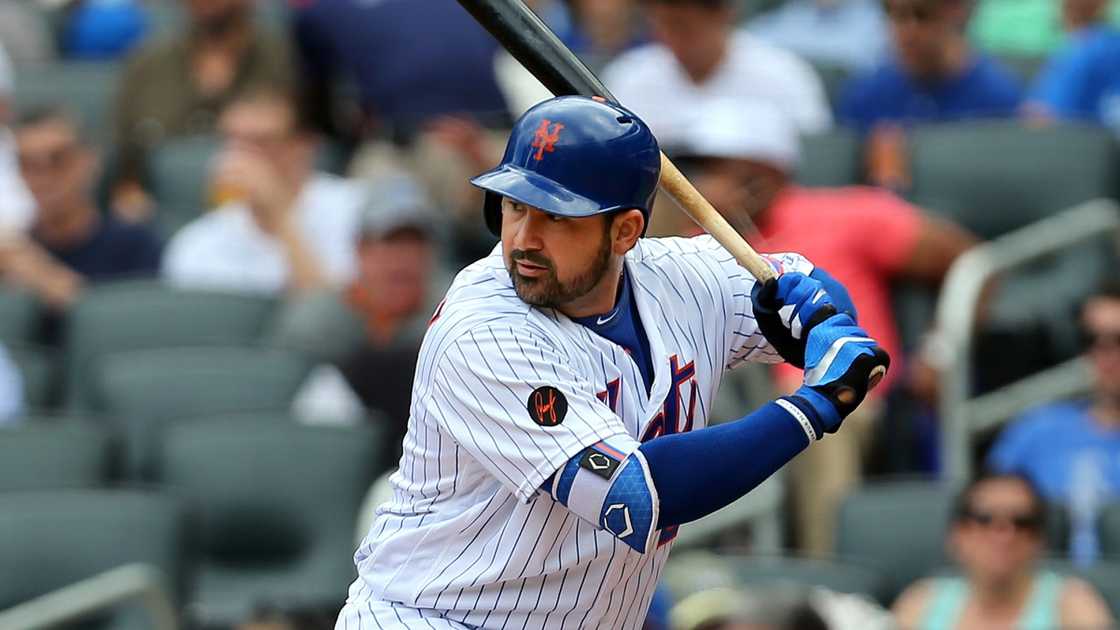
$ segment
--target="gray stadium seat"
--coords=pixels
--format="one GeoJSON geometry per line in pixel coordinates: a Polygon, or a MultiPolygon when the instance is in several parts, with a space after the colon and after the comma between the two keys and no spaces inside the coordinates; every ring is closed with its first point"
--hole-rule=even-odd
{"type": "Polygon", "coordinates": [[[1113,503],[1104,510],[1100,518],[1098,527],[1100,544],[1102,554],[1120,563],[1120,503],[1113,503]]]}
{"type": "Polygon", "coordinates": [[[166,425],[203,415],[249,411],[286,410],[309,372],[309,366],[302,357],[279,350],[238,347],[216,347],[212,348],[175,348],[109,353],[96,366],[92,392],[94,409],[120,422],[125,444],[125,474],[132,478],[149,476],[166,425]]]}
{"type": "Polygon", "coordinates": [[[152,152],[149,165],[152,191],[159,209],[156,218],[163,233],[169,235],[186,223],[204,213],[211,206],[209,180],[212,161],[220,146],[220,139],[215,136],[203,135],[171,139],[161,144],[152,152]]]}
{"type": "MultiPolygon", "coordinates": [[[[125,564],[143,563],[158,569],[166,579],[170,594],[180,600],[183,594],[185,545],[184,512],[180,502],[167,495],[143,492],[87,490],[0,494],[0,556],[3,560],[4,579],[0,579],[0,610],[125,564]]],[[[152,627],[138,624],[126,614],[136,612],[125,605],[122,615],[101,619],[94,628],[135,628],[152,627]]]]}
{"type": "Polygon", "coordinates": [[[202,557],[189,609],[191,617],[205,624],[225,624],[242,618],[258,606],[284,610],[338,608],[353,577],[353,528],[363,496],[379,471],[377,433],[367,427],[349,428],[302,426],[283,417],[252,420],[222,417],[176,425],[168,429],[160,471],[160,481],[188,499],[200,515],[202,557]]]}
{"type": "Polygon", "coordinates": [[[1067,560],[1061,559],[1059,560],[1049,560],[1044,563],[1046,567],[1061,574],[1079,576],[1092,584],[1107,602],[1115,618],[1120,618],[1120,564],[1108,561],[1099,561],[1086,568],[1077,568],[1067,560]]]}
{"type": "Polygon", "coordinates": [[[829,104],[835,109],[846,83],[852,74],[849,68],[840,64],[817,60],[808,60],[823,84],[829,104]]]}
{"type": "Polygon", "coordinates": [[[85,386],[89,379],[88,372],[105,353],[139,349],[187,346],[244,345],[255,343],[263,332],[272,314],[275,303],[271,298],[230,293],[176,290],[154,281],[135,281],[99,285],[87,291],[73,310],[69,319],[65,378],[68,403],[75,408],[88,408],[88,393],[85,386]]]}
{"type": "Polygon", "coordinates": [[[852,185],[860,181],[861,161],[860,139],[855,132],[849,129],[839,128],[831,131],[803,136],[801,157],[796,176],[797,182],[805,186],[814,187],[835,187],[852,185]]]}
{"type": "Polygon", "coordinates": [[[77,117],[95,142],[107,146],[111,140],[112,121],[111,107],[116,89],[120,66],[112,62],[56,62],[16,67],[15,83],[19,87],[14,92],[17,111],[33,106],[46,105],[63,106],[77,117]]]}
{"type": "Polygon", "coordinates": [[[930,209],[947,215],[985,238],[995,237],[1086,200],[1115,194],[1117,166],[1114,141],[1095,127],[1067,124],[1034,128],[1012,121],[982,121],[919,127],[910,139],[914,199],[930,209]]]}
{"type": "Polygon", "coordinates": [[[826,588],[837,592],[862,594],[875,596],[885,589],[885,580],[875,569],[850,562],[822,559],[814,559],[789,556],[767,556],[743,555],[726,558],[733,564],[736,574],[743,583],[749,585],[778,585],[786,583],[802,586],[814,586],[826,588]]]}
{"type": "Polygon", "coordinates": [[[25,344],[33,342],[37,333],[40,309],[39,303],[33,295],[23,291],[5,287],[0,287],[0,342],[7,344],[25,344]]]}
{"type": "Polygon", "coordinates": [[[842,503],[838,524],[836,553],[842,559],[855,561],[878,569],[885,581],[883,590],[878,594],[882,602],[891,602],[909,583],[948,563],[944,550],[945,530],[949,519],[954,492],[938,483],[925,481],[899,481],[868,484],[851,493],[842,503]]]}
{"type": "Polygon", "coordinates": [[[23,380],[26,408],[33,410],[46,408],[52,405],[55,392],[54,386],[56,381],[56,369],[53,350],[46,348],[17,345],[7,346],[8,353],[19,372],[23,380]]]}
{"type": "Polygon", "coordinates": [[[29,418],[24,424],[0,429],[0,492],[94,487],[105,483],[108,477],[110,458],[110,437],[108,431],[88,421],[48,421],[41,419],[29,418]]]}

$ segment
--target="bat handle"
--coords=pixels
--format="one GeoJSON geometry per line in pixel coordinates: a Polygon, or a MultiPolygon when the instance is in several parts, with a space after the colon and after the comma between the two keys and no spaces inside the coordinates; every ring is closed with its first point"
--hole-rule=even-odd
{"type": "Polygon", "coordinates": [[[776,273],[768,262],[762,258],[708,201],[695,188],[665,154],[661,152],[661,166],[660,187],[673,198],[683,211],[733,255],[740,265],[747,269],[758,281],[763,282],[776,277],[776,273]]]}

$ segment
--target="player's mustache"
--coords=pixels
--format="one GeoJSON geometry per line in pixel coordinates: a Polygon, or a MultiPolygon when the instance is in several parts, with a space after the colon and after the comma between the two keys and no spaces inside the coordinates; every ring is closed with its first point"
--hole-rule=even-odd
{"type": "Polygon", "coordinates": [[[513,250],[510,256],[512,261],[524,260],[530,263],[545,267],[550,270],[554,269],[551,261],[542,255],[536,252],[521,250],[513,250]]]}

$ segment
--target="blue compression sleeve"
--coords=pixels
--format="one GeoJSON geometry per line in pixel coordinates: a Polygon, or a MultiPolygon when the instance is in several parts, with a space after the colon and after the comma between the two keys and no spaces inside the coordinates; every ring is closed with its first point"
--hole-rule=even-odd
{"type": "Polygon", "coordinates": [[[686,523],[710,514],[740,498],[778,470],[810,444],[808,431],[785,405],[793,405],[808,418],[816,418],[816,413],[806,401],[787,397],[767,404],[758,410],[736,421],[691,432],[663,436],[642,444],[639,449],[647,461],[660,503],[660,515],[657,522],[658,529],[686,523]]]}

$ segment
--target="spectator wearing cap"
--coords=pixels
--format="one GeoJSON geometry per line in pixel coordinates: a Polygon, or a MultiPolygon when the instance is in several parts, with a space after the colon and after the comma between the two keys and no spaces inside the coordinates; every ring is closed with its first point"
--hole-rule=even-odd
{"type": "Polygon", "coordinates": [[[30,226],[34,212],[34,204],[19,172],[16,156],[15,140],[9,128],[13,110],[14,80],[12,66],[3,46],[0,44],[0,234],[9,231],[24,231],[30,226]]]}
{"type": "Polygon", "coordinates": [[[909,170],[905,160],[905,127],[915,124],[982,118],[1002,118],[1015,116],[1022,97],[1022,89],[1014,75],[993,59],[971,49],[965,31],[973,6],[973,0],[883,0],[896,53],[877,69],[851,80],[843,88],[838,106],[838,116],[841,122],[867,133],[868,176],[873,183],[896,189],[909,187],[909,170]]]}
{"type": "Polygon", "coordinates": [[[888,50],[887,26],[880,0],[790,0],[750,20],[748,30],[764,41],[792,52],[815,63],[824,63],[853,72],[870,70],[882,61],[888,50]]]}
{"type": "Polygon", "coordinates": [[[75,301],[86,283],[129,277],[154,275],[158,268],[162,244],[146,226],[124,224],[99,212],[92,192],[100,161],[97,152],[86,143],[74,118],[60,109],[44,108],[26,112],[16,124],[15,135],[19,168],[35,203],[35,214],[29,234],[9,233],[0,236],[0,278],[6,283],[32,291],[47,305],[61,311],[75,301]]]}
{"type": "Polygon", "coordinates": [[[994,470],[1019,473],[1029,478],[1049,501],[1068,502],[1082,489],[1101,493],[1092,500],[1099,502],[1120,498],[1120,279],[1114,278],[1086,300],[1082,307],[1080,321],[1085,340],[1085,356],[1091,369],[1093,386],[1092,396],[1088,400],[1059,401],[1030,410],[1012,422],[999,437],[989,455],[988,464],[994,470]]]}
{"type": "MultiPolygon", "coordinates": [[[[760,251],[797,251],[831,274],[848,290],[860,323],[892,356],[892,369],[884,383],[873,392],[830,443],[817,443],[793,461],[794,501],[800,540],[805,549],[814,553],[830,552],[836,507],[843,496],[861,478],[861,464],[886,393],[906,371],[898,331],[890,306],[890,284],[903,278],[937,285],[955,258],[975,243],[975,239],[961,228],[926,214],[887,191],[862,187],[807,189],[793,183],[799,155],[799,138],[794,124],[781,109],[767,102],[712,101],[694,112],[682,145],[668,148],[707,198],[760,251]]],[[[792,391],[801,377],[794,368],[783,364],[776,372],[781,390],[792,391]]]]}
{"type": "Polygon", "coordinates": [[[1061,575],[1041,567],[1045,546],[1046,505],[1034,486],[1025,477],[1003,474],[983,474],[965,487],[957,498],[946,537],[946,546],[962,574],[926,578],[909,587],[894,604],[893,610],[900,627],[936,630],[963,630],[999,628],[1113,628],[1114,621],[1105,602],[1093,587],[1079,578],[1061,575]]]}
{"type": "Polygon", "coordinates": [[[823,84],[812,68],[796,55],[768,44],[746,31],[735,29],[734,6],[730,0],[642,0],[654,42],[623,54],[606,68],[603,76],[607,86],[618,99],[647,122],[663,144],[672,144],[679,138],[681,114],[693,109],[706,99],[765,100],[789,111],[798,129],[806,134],[831,128],[832,119],[823,84]]]}
{"type": "Polygon", "coordinates": [[[284,306],[272,342],[305,353],[336,366],[349,389],[367,409],[381,413],[392,425],[388,449],[396,452],[404,435],[409,412],[412,379],[420,343],[438,297],[449,284],[449,277],[438,265],[439,214],[417,182],[403,175],[392,175],[373,181],[363,208],[360,231],[352,247],[359,263],[356,278],[343,288],[300,296],[284,306]]]}
{"type": "Polygon", "coordinates": [[[163,278],[178,286],[280,294],[345,284],[353,278],[355,269],[353,246],[363,192],[360,183],[313,170],[316,139],[302,124],[294,99],[286,92],[262,89],[244,94],[224,110],[219,124],[224,146],[215,163],[212,189],[221,206],[185,225],[169,242],[162,266],[163,278]]]}
{"type": "Polygon", "coordinates": [[[155,209],[145,188],[146,163],[149,152],[168,139],[194,134],[206,134],[214,131],[219,112],[239,96],[262,87],[291,89],[294,84],[294,72],[290,50],[282,38],[258,29],[253,23],[253,0],[184,0],[189,18],[184,29],[170,38],[155,42],[129,56],[120,84],[115,105],[114,144],[119,153],[113,190],[113,210],[121,217],[130,220],[145,220],[155,209]]]}
{"type": "MultiPolygon", "coordinates": [[[[1028,116],[1080,121],[1107,126],[1120,137],[1120,29],[1104,21],[1105,0],[1065,0],[1066,14],[1075,14],[1081,26],[1071,32],[1067,41],[1049,60],[1038,76],[1024,108],[1028,116]]],[[[1067,17],[1067,24],[1076,18],[1067,17]]]]}

